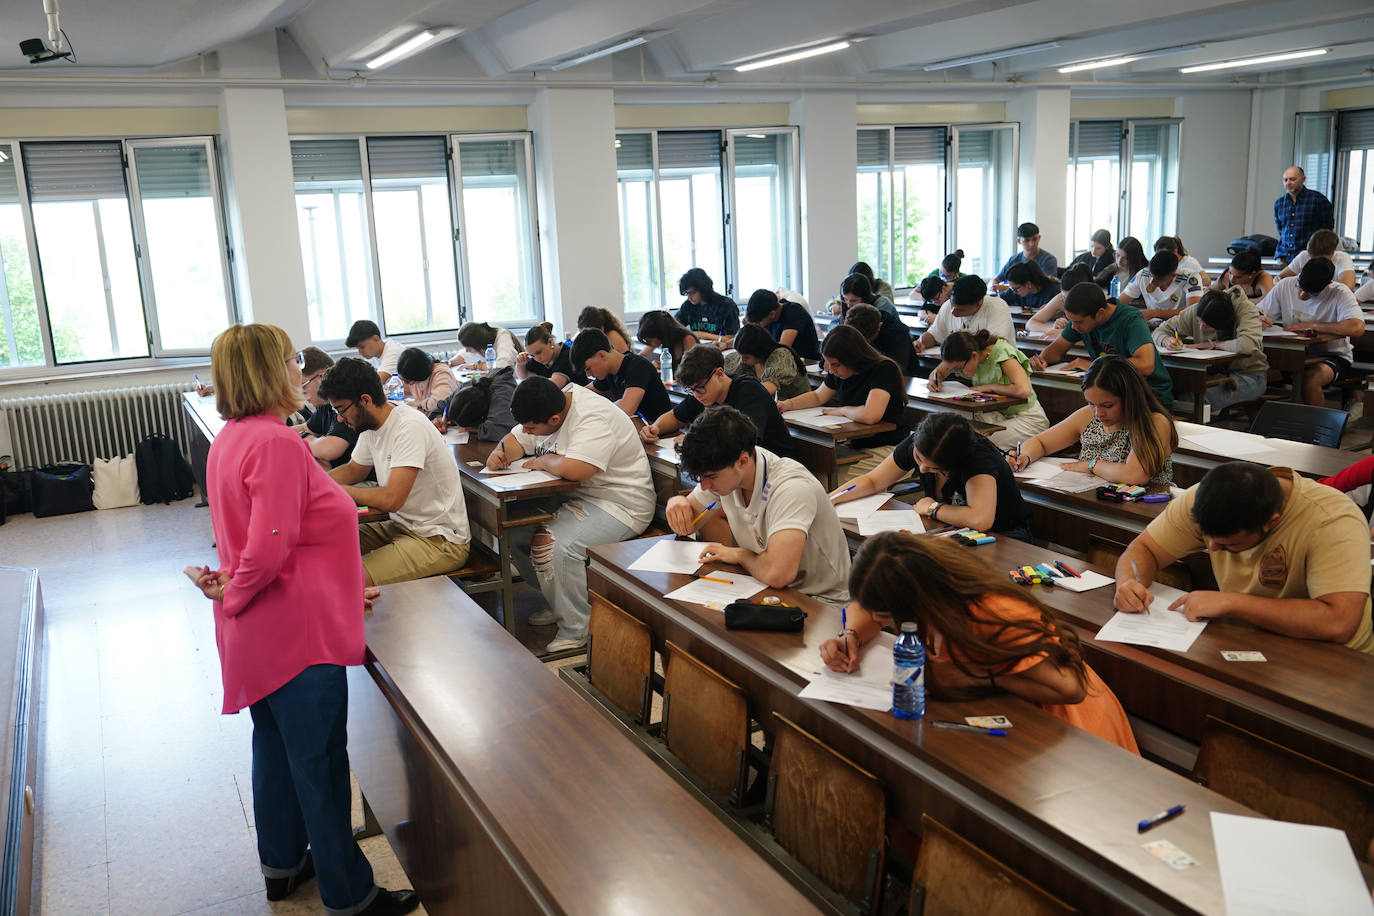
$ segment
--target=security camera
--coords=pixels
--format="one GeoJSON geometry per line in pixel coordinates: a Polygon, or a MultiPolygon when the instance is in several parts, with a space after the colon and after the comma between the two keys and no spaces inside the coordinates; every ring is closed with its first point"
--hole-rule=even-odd
{"type": "Polygon", "coordinates": [[[55,51],[48,47],[41,38],[33,38],[22,40],[19,44],[21,52],[33,65],[63,59],[67,59],[72,56],[69,48],[61,51],[55,51]]]}

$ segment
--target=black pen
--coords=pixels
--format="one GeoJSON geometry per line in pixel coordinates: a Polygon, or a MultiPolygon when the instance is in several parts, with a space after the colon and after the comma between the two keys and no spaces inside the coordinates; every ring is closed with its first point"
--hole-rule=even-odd
{"type": "Polygon", "coordinates": [[[1174,818],[1183,813],[1186,805],[1178,804],[1156,814],[1138,823],[1137,828],[1139,833],[1145,832],[1158,825],[1174,818]]]}
{"type": "Polygon", "coordinates": [[[949,721],[937,720],[931,722],[933,727],[965,731],[983,734],[993,736],[1005,736],[1009,733],[1006,730],[997,728],[987,728],[949,721]]]}

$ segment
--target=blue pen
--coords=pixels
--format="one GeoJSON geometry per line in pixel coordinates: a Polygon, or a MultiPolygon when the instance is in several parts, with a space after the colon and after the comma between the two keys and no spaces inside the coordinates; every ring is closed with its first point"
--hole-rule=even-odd
{"type": "Polygon", "coordinates": [[[643,422],[646,427],[651,425],[643,415],[641,412],[636,412],[635,416],[643,422]]]}
{"type": "Polygon", "coordinates": [[[855,488],[858,484],[852,484],[840,491],[838,495],[842,495],[846,493],[855,488]]]}
{"type": "Polygon", "coordinates": [[[1178,804],[1156,814],[1138,823],[1137,828],[1138,832],[1142,833],[1183,813],[1186,805],[1178,804]]]}
{"type": "Polygon", "coordinates": [[[1007,736],[1008,732],[1006,730],[998,728],[987,728],[969,725],[962,723],[941,720],[931,721],[933,727],[949,729],[972,732],[992,736],[1007,736]]]}

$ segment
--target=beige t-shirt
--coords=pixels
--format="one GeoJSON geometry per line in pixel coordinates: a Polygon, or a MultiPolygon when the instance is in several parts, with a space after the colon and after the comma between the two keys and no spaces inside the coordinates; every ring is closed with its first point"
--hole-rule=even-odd
{"type": "MultiPolygon", "coordinates": [[[[1368,526],[1358,507],[1341,492],[1296,474],[1287,468],[1271,468],[1277,478],[1292,481],[1292,489],[1280,513],[1278,523],[1254,549],[1238,553],[1219,551],[1209,554],[1220,590],[1281,599],[1310,599],[1336,593],[1370,591],[1368,526]]],[[[1196,484],[1175,500],[1145,530],[1171,556],[1182,557],[1206,547],[1191,513],[1197,489],[1196,484]]],[[[1371,630],[1371,605],[1367,596],[1361,623],[1347,647],[1374,654],[1374,634],[1371,630]]]]}

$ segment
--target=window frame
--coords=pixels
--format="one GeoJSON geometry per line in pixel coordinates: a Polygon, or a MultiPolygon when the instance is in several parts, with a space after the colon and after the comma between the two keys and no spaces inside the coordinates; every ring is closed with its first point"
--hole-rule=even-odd
{"type": "Polygon", "coordinates": [[[42,374],[48,374],[46,370],[58,368],[49,322],[45,288],[43,283],[37,249],[36,236],[27,181],[25,175],[22,141],[16,139],[0,138],[0,144],[9,146],[12,167],[16,170],[17,195],[24,232],[31,279],[34,289],[35,304],[44,359],[42,365],[18,366],[0,366],[0,379],[21,378],[42,374]]]}
{"type": "MultiPolygon", "coordinates": [[[[1009,159],[1012,165],[1012,173],[1007,181],[1010,193],[1008,228],[1013,232],[1002,244],[1007,245],[1001,251],[1011,250],[1014,243],[1014,230],[1019,220],[1020,123],[1012,121],[949,124],[946,171],[947,181],[947,214],[946,247],[952,251],[963,247],[963,242],[958,236],[958,220],[959,212],[958,191],[960,134],[964,132],[1010,130],[1011,136],[1011,148],[1009,159]]],[[[1000,269],[1002,258],[995,248],[987,256],[987,267],[985,280],[992,280],[1000,269]]],[[[969,245],[970,249],[977,250],[976,246],[969,245]]]]}
{"type": "MultiPolygon", "coordinates": [[[[724,176],[725,208],[723,215],[726,248],[725,257],[726,269],[732,284],[741,276],[735,214],[737,206],[735,138],[751,135],[786,135],[790,137],[791,181],[790,205],[791,211],[790,251],[785,259],[788,263],[789,276],[775,279],[774,288],[798,289],[802,275],[801,260],[801,198],[799,128],[795,126],[777,126],[765,128],[724,128],[724,176]]],[[[742,290],[738,290],[734,296],[738,302],[742,290]]],[[[655,169],[657,165],[657,151],[655,142],[655,169]]]]}
{"type": "MultiPolygon", "coordinates": [[[[1069,152],[1068,167],[1077,165],[1077,139],[1082,135],[1082,129],[1073,127],[1083,122],[1109,122],[1119,125],[1120,143],[1117,162],[1119,179],[1117,224],[1113,229],[1114,244],[1132,234],[1131,227],[1135,203],[1132,188],[1132,167],[1135,161],[1134,144],[1137,126],[1170,125],[1177,127],[1177,143],[1174,151],[1176,179],[1171,201],[1160,212],[1165,214],[1164,225],[1156,236],[1177,233],[1180,200],[1182,196],[1182,167],[1184,148],[1184,119],[1175,117],[1136,118],[1072,118],[1069,123],[1076,139],[1069,152]]],[[[1079,249],[1082,239],[1066,239],[1067,257],[1062,263],[1066,264],[1087,249],[1079,249]]],[[[1076,207],[1076,183],[1068,189],[1071,200],[1070,207],[1076,207]]],[[[1139,239],[1148,253],[1155,239],[1139,239]]],[[[1070,219],[1065,232],[1071,235],[1074,228],[1070,219]]],[[[1146,205],[1153,208],[1159,201],[1152,201],[1146,205]]]]}

